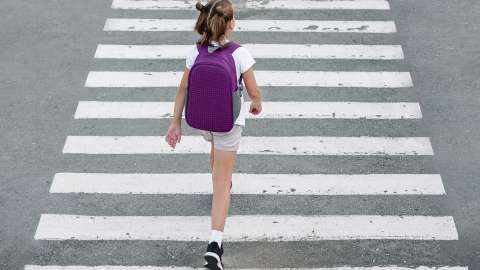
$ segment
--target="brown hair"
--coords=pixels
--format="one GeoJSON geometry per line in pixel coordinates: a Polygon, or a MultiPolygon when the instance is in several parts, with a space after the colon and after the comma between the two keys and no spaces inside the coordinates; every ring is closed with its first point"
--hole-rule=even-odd
{"type": "Polygon", "coordinates": [[[201,4],[199,0],[196,4],[196,8],[200,13],[196,22],[194,30],[200,34],[201,38],[196,43],[204,45],[209,45],[213,41],[219,42],[221,46],[226,44],[222,44],[225,36],[228,22],[234,18],[234,14],[232,2],[229,0],[209,0],[206,5],[201,4]]]}

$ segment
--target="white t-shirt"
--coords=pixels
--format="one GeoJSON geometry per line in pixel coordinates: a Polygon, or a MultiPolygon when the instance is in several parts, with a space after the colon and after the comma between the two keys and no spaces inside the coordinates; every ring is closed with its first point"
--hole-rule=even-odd
{"type": "MultiPolygon", "coordinates": [[[[240,78],[241,73],[242,74],[252,67],[255,63],[254,59],[248,50],[244,47],[239,47],[232,53],[235,63],[236,68],[237,82],[240,78]]],[[[186,66],[189,70],[192,67],[199,53],[196,44],[187,51],[186,60],[186,66]]],[[[247,92],[245,90],[241,97],[242,105],[242,109],[234,124],[245,126],[245,117],[248,109],[244,108],[244,99],[243,95],[247,92]]],[[[213,42],[211,43],[215,46],[219,43],[213,42]]]]}

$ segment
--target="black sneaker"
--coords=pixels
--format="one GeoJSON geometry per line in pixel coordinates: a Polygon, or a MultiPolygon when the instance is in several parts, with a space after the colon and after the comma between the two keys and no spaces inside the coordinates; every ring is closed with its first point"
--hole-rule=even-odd
{"type": "Polygon", "coordinates": [[[214,241],[210,243],[209,243],[207,247],[207,251],[204,256],[206,262],[204,265],[206,268],[214,270],[223,270],[223,264],[221,258],[223,254],[223,244],[220,248],[217,243],[218,242],[214,241]]]}

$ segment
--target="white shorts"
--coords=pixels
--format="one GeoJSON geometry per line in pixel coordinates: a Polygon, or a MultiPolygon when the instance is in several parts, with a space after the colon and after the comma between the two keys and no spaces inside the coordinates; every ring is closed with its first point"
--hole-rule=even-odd
{"type": "Polygon", "coordinates": [[[213,147],[218,150],[229,151],[237,151],[239,147],[240,143],[241,135],[243,130],[243,126],[235,124],[231,131],[225,132],[215,132],[200,130],[201,133],[204,139],[209,142],[213,142],[213,147]]]}

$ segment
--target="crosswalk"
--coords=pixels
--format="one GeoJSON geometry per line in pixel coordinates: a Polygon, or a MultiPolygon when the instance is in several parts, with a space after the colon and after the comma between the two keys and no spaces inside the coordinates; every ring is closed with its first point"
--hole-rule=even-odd
{"type": "MultiPolygon", "coordinates": [[[[201,269],[203,268],[183,267],[160,267],[124,266],[113,266],[111,265],[105,266],[47,266],[31,265],[27,265],[24,270],[186,270],[201,269]]],[[[311,268],[317,270],[406,270],[413,269],[407,267],[389,266],[384,267],[346,267],[324,268],[311,268]]],[[[421,270],[467,270],[467,267],[452,267],[446,266],[444,267],[419,267],[414,269],[421,270]]],[[[249,268],[252,270],[259,270],[259,268],[249,268]]]]}
{"type": "MultiPolygon", "coordinates": [[[[433,174],[344,174],[234,174],[233,178],[238,182],[243,184],[237,186],[232,190],[232,194],[255,194],[292,195],[420,195],[424,194],[435,195],[441,195],[445,194],[441,176],[433,174]]],[[[210,174],[205,173],[201,174],[186,173],[182,174],[122,174],[92,173],[57,173],[54,177],[50,190],[51,193],[92,193],[115,194],[211,194],[212,190],[210,174]]]]}
{"type": "MultiPolygon", "coordinates": [[[[363,123],[365,129],[387,122],[391,125],[422,120],[421,103],[410,98],[382,101],[367,97],[361,100],[340,98],[334,100],[339,90],[363,93],[361,89],[376,92],[379,97],[393,91],[400,96],[414,87],[411,72],[389,62],[401,61],[405,58],[402,46],[397,43],[330,43],[327,38],[323,44],[300,41],[286,43],[238,41],[248,48],[256,60],[269,68],[256,69],[255,74],[260,87],[267,90],[261,116],[248,115],[239,153],[239,160],[260,160],[264,169],[261,173],[249,171],[251,167],[238,168],[233,176],[232,203],[236,204],[236,198],[270,198],[275,201],[290,198],[315,200],[322,196],[333,198],[352,198],[352,209],[338,214],[325,214],[319,209],[312,209],[310,216],[276,209],[258,215],[244,211],[230,213],[226,224],[224,240],[231,245],[241,245],[256,242],[269,245],[276,255],[267,265],[286,266],[281,255],[289,249],[277,248],[277,244],[304,243],[306,248],[311,243],[326,241],[340,241],[355,244],[364,241],[392,241],[400,245],[413,240],[426,246],[459,240],[459,235],[451,213],[419,214],[415,211],[405,212],[394,209],[377,213],[370,210],[356,209],[355,198],[378,200],[394,199],[400,203],[434,197],[440,201],[446,193],[441,176],[433,171],[411,168],[402,161],[434,157],[434,150],[429,137],[419,133],[397,136],[352,135],[350,131],[342,131],[341,120],[363,123]],[[288,65],[290,61],[365,61],[355,69],[296,70],[288,65]],[[313,125],[326,121],[336,128],[337,136],[319,135],[307,130],[298,136],[295,121],[307,121],[313,125]],[[283,126],[288,136],[257,130],[254,137],[247,127],[256,121],[267,123],[288,123],[283,126]],[[313,173],[298,165],[298,160],[307,160],[311,168],[321,159],[338,167],[335,173],[313,173]],[[315,98],[291,101],[280,98],[279,86],[292,91],[310,91],[315,98]],[[272,171],[269,165],[283,158],[294,165],[283,173],[272,171]],[[380,168],[387,159],[396,161],[401,169],[387,172],[380,168]],[[359,170],[354,163],[368,158],[373,160],[374,167],[359,170]],[[365,66],[378,63],[382,68],[365,70],[365,66]],[[283,65],[268,65],[270,60],[281,61],[283,65]],[[330,163],[331,158],[342,160],[330,163]]],[[[121,65],[89,71],[83,86],[99,97],[79,100],[74,113],[74,120],[101,123],[131,123],[150,120],[167,123],[173,108],[173,96],[168,99],[148,96],[147,88],[163,93],[178,87],[182,72],[175,63],[181,62],[191,44],[162,39],[164,32],[177,37],[188,35],[193,37],[194,0],[112,0],[111,11],[123,15],[106,19],[103,29],[106,33],[121,33],[129,42],[99,42],[93,57],[96,61],[117,62],[121,65]],[[139,70],[131,67],[132,60],[168,63],[155,68],[139,70]],[[142,35],[160,35],[157,42],[139,44],[132,32],[142,35]],[[156,18],[147,15],[152,12],[185,12],[173,20],[171,16],[156,18]]],[[[45,212],[40,215],[34,240],[60,243],[74,241],[93,243],[148,241],[198,243],[208,240],[210,225],[210,215],[186,215],[180,207],[174,215],[162,215],[157,212],[145,215],[93,211],[80,207],[75,211],[45,212]]],[[[132,198],[155,196],[167,205],[174,196],[210,196],[212,192],[211,179],[208,166],[197,166],[191,171],[171,169],[158,164],[158,168],[147,171],[130,171],[117,167],[97,172],[83,169],[56,172],[51,183],[49,195],[70,198],[132,198]]],[[[395,35],[397,30],[393,20],[334,20],[336,16],[329,16],[327,20],[311,20],[306,16],[286,20],[274,18],[277,11],[334,12],[388,12],[391,6],[387,0],[295,0],[248,0],[235,2],[241,9],[265,12],[259,18],[239,19],[235,31],[256,36],[268,32],[274,35],[313,35],[325,33],[332,35],[395,35]]],[[[192,160],[199,155],[207,162],[210,145],[187,127],[180,143],[172,150],[155,128],[155,136],[134,132],[119,135],[113,128],[109,134],[83,133],[67,135],[62,152],[68,159],[106,161],[120,158],[130,165],[145,157],[160,156],[163,162],[192,160]]],[[[466,266],[447,266],[425,257],[392,265],[378,265],[374,262],[355,266],[355,257],[350,265],[323,265],[324,260],[319,256],[317,260],[294,264],[321,270],[468,270],[466,266]]],[[[93,266],[86,256],[71,264],[27,264],[24,270],[136,270],[197,269],[201,262],[185,265],[178,260],[166,265],[132,265],[123,257],[120,264],[112,265],[112,261],[93,266]]],[[[225,260],[226,268],[259,269],[244,261],[234,263],[226,253],[225,260]]],[[[306,204],[295,206],[290,209],[311,207],[306,204]]],[[[344,256],[338,250],[328,256],[344,256]]],[[[199,205],[184,205],[193,209],[199,205]]]]}
{"type": "MultiPolygon", "coordinates": [[[[353,238],[358,239],[432,240],[456,240],[458,237],[452,217],[410,216],[332,216],[258,215],[231,215],[225,228],[228,232],[224,239],[232,242],[247,241],[307,241],[330,240],[348,240],[353,238]]],[[[187,241],[208,241],[210,216],[94,216],[42,214],[35,236],[36,240],[66,240],[70,239],[83,240],[164,240],[187,241]]]]}
{"type": "MultiPolygon", "coordinates": [[[[237,154],[258,155],[381,155],[434,155],[429,138],[423,137],[323,137],[316,136],[262,137],[245,136],[241,138],[242,148],[238,150],[237,154]]],[[[163,136],[68,136],[62,153],[71,154],[206,154],[210,153],[210,146],[204,143],[202,136],[182,136],[183,143],[172,149],[166,144],[163,136]]]]}
{"type": "MultiPolygon", "coordinates": [[[[235,31],[244,32],[282,32],[317,33],[396,33],[396,27],[393,21],[345,21],[291,20],[237,20],[235,31]]],[[[126,18],[108,18],[103,29],[106,31],[122,31],[143,32],[158,31],[181,32],[192,31],[195,21],[190,19],[148,19],[126,18]]]]}
{"type": "MultiPolygon", "coordinates": [[[[419,103],[409,102],[304,102],[267,102],[261,104],[265,111],[263,114],[256,116],[250,114],[246,114],[248,119],[281,119],[285,118],[304,119],[410,119],[421,119],[422,115],[419,103]]],[[[130,102],[80,101],[75,112],[75,119],[162,119],[171,117],[171,109],[175,104],[172,102],[130,102]]],[[[247,101],[242,109],[246,113],[250,105],[247,101]]]]}
{"type": "MultiPolygon", "coordinates": [[[[333,44],[243,44],[252,54],[254,58],[277,59],[361,59],[384,60],[403,59],[404,55],[400,45],[355,45],[333,44]]],[[[130,45],[100,44],[97,48],[94,58],[129,59],[183,59],[191,45],[130,45]]]]}
{"type": "MultiPolygon", "coordinates": [[[[282,0],[273,0],[265,1],[247,0],[245,4],[245,8],[262,9],[353,9],[358,10],[365,9],[384,10],[389,9],[389,4],[387,0],[351,0],[347,1],[343,0],[323,1],[311,0],[298,0],[294,1],[282,0]]],[[[112,4],[112,9],[131,9],[154,10],[159,10],[163,9],[167,10],[188,9],[194,9],[193,1],[175,0],[145,0],[141,1],[133,0],[114,0],[112,4]]]]}
{"type": "MultiPolygon", "coordinates": [[[[255,72],[257,83],[260,87],[276,86],[283,87],[347,87],[370,88],[402,88],[414,86],[409,72],[378,71],[374,72],[350,71],[294,71],[260,70],[255,72]]],[[[177,87],[183,73],[179,71],[155,72],[121,71],[90,71],[85,83],[85,87],[109,87],[113,88],[126,87],[177,87]]]]}

